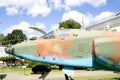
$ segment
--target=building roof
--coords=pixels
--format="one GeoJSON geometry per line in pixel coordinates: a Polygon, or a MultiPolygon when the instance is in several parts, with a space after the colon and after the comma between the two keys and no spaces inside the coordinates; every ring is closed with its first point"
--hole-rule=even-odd
{"type": "Polygon", "coordinates": [[[104,24],[109,25],[115,25],[113,26],[109,26],[112,27],[113,27],[116,25],[120,25],[120,12],[118,12],[114,14],[108,18],[103,19],[92,25],[86,28],[87,29],[103,29],[105,26],[102,25],[102,24],[106,25],[104,24]],[[101,25],[103,26],[99,27],[97,26],[100,26],[101,25]]]}

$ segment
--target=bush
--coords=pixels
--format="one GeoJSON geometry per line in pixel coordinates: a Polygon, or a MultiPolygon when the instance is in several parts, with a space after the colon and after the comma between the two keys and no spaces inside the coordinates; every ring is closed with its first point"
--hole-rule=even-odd
{"type": "Polygon", "coordinates": [[[49,64],[37,62],[34,64],[34,62],[31,63],[35,65],[30,65],[28,66],[32,66],[32,72],[34,73],[38,73],[42,74],[46,72],[50,72],[51,70],[51,65],[49,64]]]}
{"type": "Polygon", "coordinates": [[[12,56],[8,56],[4,57],[0,57],[0,61],[6,61],[12,59],[16,59],[16,57],[12,56]]]}
{"type": "Polygon", "coordinates": [[[28,64],[28,66],[26,67],[30,68],[34,67],[35,64],[39,62],[35,62],[29,61],[28,64]]]}

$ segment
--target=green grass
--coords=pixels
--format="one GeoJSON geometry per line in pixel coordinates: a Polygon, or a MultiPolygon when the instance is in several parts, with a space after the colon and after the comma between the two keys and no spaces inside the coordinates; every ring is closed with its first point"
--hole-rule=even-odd
{"type": "MultiPolygon", "coordinates": [[[[74,80],[120,80],[120,74],[110,74],[112,75],[108,75],[96,76],[83,76],[81,77],[82,76],[76,77],[74,77],[74,80]]],[[[32,73],[31,68],[25,68],[25,70],[21,67],[9,67],[11,68],[5,67],[7,68],[0,68],[0,73],[18,73],[20,75],[24,75],[24,70],[25,72],[25,74],[30,75],[34,75],[30,73],[32,73]]],[[[53,74],[63,74],[63,72],[57,69],[54,69],[50,72],[53,74]]],[[[53,79],[45,79],[48,80],[66,80],[63,78],[55,78],[53,79]]],[[[82,71],[82,70],[81,69],[81,71],[82,71]]],[[[84,71],[84,70],[83,69],[83,71],[84,71]]],[[[77,71],[76,70],[76,72],[77,72],[77,71]]]]}
{"type": "MultiPolygon", "coordinates": [[[[98,77],[75,77],[74,80],[120,80],[120,77],[116,76],[118,77],[105,78],[102,76],[98,77]]],[[[53,79],[45,79],[48,80],[66,80],[63,78],[55,78],[53,79]]]]}
{"type": "Polygon", "coordinates": [[[22,67],[8,67],[4,68],[0,68],[0,73],[17,73],[21,75],[24,75],[24,73],[27,74],[31,74],[32,73],[31,68],[27,68],[23,69],[22,67]]]}
{"type": "MultiPolygon", "coordinates": [[[[0,68],[0,73],[17,73],[21,75],[25,75],[24,74],[25,71],[25,74],[31,75],[33,74],[31,74],[32,72],[31,68],[27,68],[23,69],[22,67],[6,67],[4,68],[0,68]]],[[[57,69],[52,69],[52,72],[55,73],[61,73],[63,72],[57,69]]]]}

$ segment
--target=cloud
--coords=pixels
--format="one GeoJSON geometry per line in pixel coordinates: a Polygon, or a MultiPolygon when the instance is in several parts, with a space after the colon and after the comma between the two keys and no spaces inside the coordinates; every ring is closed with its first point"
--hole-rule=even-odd
{"type": "Polygon", "coordinates": [[[87,3],[88,4],[93,6],[94,7],[98,7],[104,5],[105,5],[107,0],[1,0],[0,3],[0,7],[5,7],[7,14],[8,15],[24,14],[31,15],[34,17],[37,17],[38,15],[42,15],[40,16],[45,17],[50,14],[51,11],[55,9],[60,10],[64,9],[66,10],[70,10],[71,7],[77,7],[87,3]]]}
{"type": "Polygon", "coordinates": [[[96,22],[103,19],[107,18],[116,13],[108,11],[103,11],[105,12],[101,12],[99,15],[95,16],[93,21],[96,22]]]}
{"type": "Polygon", "coordinates": [[[6,9],[7,15],[12,15],[19,14],[23,13],[33,15],[31,16],[35,17],[39,15],[43,16],[44,17],[48,15],[51,11],[51,10],[47,4],[46,0],[1,0],[0,3],[0,7],[5,7],[6,9]]]}
{"type": "Polygon", "coordinates": [[[18,24],[10,26],[12,27],[7,28],[2,32],[7,35],[9,33],[10,33],[15,29],[19,29],[23,31],[29,38],[34,35],[39,36],[37,33],[36,35],[36,32],[28,27],[34,27],[34,26],[38,28],[43,29],[45,28],[45,25],[44,24],[39,22],[34,25],[32,25],[25,21],[22,21],[18,24]]]}
{"type": "Polygon", "coordinates": [[[82,20],[82,13],[81,13],[77,11],[73,10],[68,12],[67,12],[63,14],[62,19],[62,21],[70,19],[73,19],[79,22],[83,21],[82,20]],[[79,18],[78,19],[78,17],[79,17],[79,18]]]}
{"type": "Polygon", "coordinates": [[[70,7],[71,6],[78,6],[83,4],[84,2],[85,4],[85,0],[73,0],[75,1],[71,0],[65,0],[64,3],[65,1],[65,5],[70,7]]]}
{"type": "Polygon", "coordinates": [[[18,9],[14,7],[7,7],[6,9],[7,15],[13,15],[18,14],[18,9]]]}
{"type": "Polygon", "coordinates": [[[44,17],[48,15],[51,11],[51,9],[46,6],[42,5],[44,6],[41,6],[37,4],[33,6],[28,10],[28,14],[30,14],[34,17],[38,16],[39,14],[43,16],[44,17]]]}
{"type": "Polygon", "coordinates": [[[72,6],[73,7],[78,7],[79,5],[79,7],[85,4],[88,4],[94,6],[92,7],[97,7],[106,5],[107,0],[49,0],[49,2],[50,6],[51,6],[56,9],[61,9],[70,10],[72,6]]]}
{"type": "Polygon", "coordinates": [[[64,8],[64,4],[62,2],[64,1],[60,0],[49,0],[50,6],[51,7],[54,9],[58,9],[58,10],[62,8],[64,8]]]}
{"type": "Polygon", "coordinates": [[[62,17],[62,21],[70,19],[73,19],[81,24],[82,26],[87,27],[91,25],[91,24],[95,24],[97,22],[101,20],[109,17],[115,13],[113,12],[106,11],[99,13],[101,14],[99,14],[95,16],[91,15],[93,14],[88,13],[84,14],[80,12],[74,10],[70,10],[72,11],[65,12],[62,17]]]}
{"type": "Polygon", "coordinates": [[[91,14],[84,14],[80,12],[73,10],[68,12],[67,12],[63,14],[62,19],[62,21],[70,19],[73,19],[78,22],[83,26],[88,26],[90,22],[90,20],[92,16],[91,14]]]}
{"type": "Polygon", "coordinates": [[[40,22],[39,22],[35,24],[36,27],[42,29],[46,28],[44,24],[40,22]]]}
{"type": "Polygon", "coordinates": [[[53,24],[55,25],[51,25],[51,30],[58,29],[59,28],[59,24],[53,24]]]}
{"type": "Polygon", "coordinates": [[[65,0],[64,3],[65,3],[65,7],[69,9],[71,7],[75,7],[80,6],[87,3],[88,4],[94,6],[92,7],[97,7],[101,6],[106,5],[106,1],[108,0],[65,0]]]}
{"type": "Polygon", "coordinates": [[[97,7],[106,5],[107,0],[85,0],[86,2],[87,3],[93,6],[93,7],[97,7]]]}

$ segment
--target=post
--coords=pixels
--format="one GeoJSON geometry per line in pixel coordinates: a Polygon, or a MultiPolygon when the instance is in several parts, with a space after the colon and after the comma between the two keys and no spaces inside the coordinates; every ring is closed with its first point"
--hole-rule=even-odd
{"type": "Polygon", "coordinates": [[[22,66],[22,67],[24,70],[24,76],[25,74],[25,70],[26,66],[22,66]]]}

